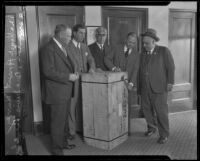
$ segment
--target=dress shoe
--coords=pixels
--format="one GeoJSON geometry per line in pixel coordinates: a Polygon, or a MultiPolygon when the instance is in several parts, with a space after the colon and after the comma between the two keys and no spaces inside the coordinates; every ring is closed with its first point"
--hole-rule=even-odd
{"type": "Polygon", "coordinates": [[[153,135],[156,131],[157,130],[147,130],[149,131],[145,132],[145,136],[149,136],[153,135]]]}
{"type": "Polygon", "coordinates": [[[68,150],[72,149],[76,147],[74,144],[69,144],[65,146],[64,145],[63,149],[67,149],[68,150]]]}
{"type": "Polygon", "coordinates": [[[160,137],[157,142],[157,143],[162,144],[166,143],[168,141],[168,137],[160,137]]]}
{"type": "Polygon", "coordinates": [[[72,140],[76,139],[75,138],[75,135],[69,135],[67,138],[67,139],[72,140]]]}

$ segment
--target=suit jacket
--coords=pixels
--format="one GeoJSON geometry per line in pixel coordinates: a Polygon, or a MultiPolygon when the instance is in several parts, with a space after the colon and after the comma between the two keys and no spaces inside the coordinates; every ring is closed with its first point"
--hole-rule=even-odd
{"type": "MultiPolygon", "coordinates": [[[[95,62],[93,56],[92,56],[90,51],[86,44],[82,43],[81,42],[80,50],[82,55],[83,65],[83,71],[81,72],[89,72],[87,71],[91,68],[95,70],[95,62]]],[[[72,56],[75,63],[75,70],[76,72],[80,72],[80,65],[78,59],[78,55],[76,55],[80,53],[77,53],[77,49],[73,42],[71,40],[68,45],[69,50],[72,56]]]]}
{"type": "MultiPolygon", "coordinates": [[[[149,77],[150,86],[154,93],[162,93],[167,91],[167,84],[174,84],[174,73],[175,67],[173,58],[169,49],[163,46],[160,46],[156,45],[150,59],[147,64],[148,73],[149,77]]],[[[141,93],[143,82],[144,84],[145,76],[145,56],[146,56],[145,52],[142,52],[141,55],[141,59],[139,73],[139,84],[140,82],[139,89],[139,93],[141,93]]]]}
{"type": "Polygon", "coordinates": [[[105,55],[107,55],[112,52],[112,51],[111,47],[105,44],[104,45],[103,53],[100,49],[96,42],[92,43],[94,44],[89,45],[89,48],[94,59],[95,60],[96,68],[99,68],[103,70],[104,71],[108,71],[109,69],[105,64],[104,59],[105,55]]]}
{"type": "MultiPolygon", "coordinates": [[[[69,81],[69,74],[74,72],[74,64],[69,54],[68,54],[67,58],[64,53],[55,42],[52,38],[43,49],[41,55],[41,69],[43,78],[42,91],[42,97],[45,103],[48,104],[57,104],[66,103],[67,100],[72,97],[72,92],[73,82],[69,81]]],[[[66,49],[67,53],[69,53],[68,49],[67,51],[66,49]]]]}
{"type": "Polygon", "coordinates": [[[105,57],[105,63],[109,69],[110,71],[115,66],[121,68],[122,71],[127,71],[128,75],[128,81],[133,83],[136,87],[137,85],[137,78],[139,66],[140,56],[138,52],[133,49],[132,50],[130,54],[129,54],[127,58],[125,58],[124,47],[123,45],[122,45],[115,48],[114,52],[112,52],[106,56],[105,57]]]}

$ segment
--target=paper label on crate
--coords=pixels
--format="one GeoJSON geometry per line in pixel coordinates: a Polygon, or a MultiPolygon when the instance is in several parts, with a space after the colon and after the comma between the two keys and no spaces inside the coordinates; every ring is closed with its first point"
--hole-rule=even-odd
{"type": "Polygon", "coordinates": [[[119,106],[119,113],[118,111],[120,117],[121,115],[122,117],[122,103],[120,103],[119,106]]]}

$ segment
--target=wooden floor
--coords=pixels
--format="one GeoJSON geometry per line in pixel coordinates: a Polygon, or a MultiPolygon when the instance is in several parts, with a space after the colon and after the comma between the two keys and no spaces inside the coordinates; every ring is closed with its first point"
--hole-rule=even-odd
{"type": "MultiPolygon", "coordinates": [[[[170,136],[168,142],[165,144],[161,145],[156,142],[158,138],[157,134],[153,136],[149,137],[145,137],[144,134],[146,130],[146,124],[144,119],[132,119],[131,123],[131,127],[132,135],[123,143],[112,150],[108,151],[96,148],[88,145],[78,136],[73,142],[76,146],[76,148],[72,150],[64,150],[64,153],[66,156],[71,155],[121,155],[141,156],[150,155],[156,156],[159,155],[165,155],[172,159],[197,159],[197,113],[196,109],[191,111],[182,112],[171,114],[169,115],[170,121],[170,136]]],[[[50,155],[50,135],[45,135],[37,137],[32,135],[26,135],[26,142],[29,155],[50,155]]]]}

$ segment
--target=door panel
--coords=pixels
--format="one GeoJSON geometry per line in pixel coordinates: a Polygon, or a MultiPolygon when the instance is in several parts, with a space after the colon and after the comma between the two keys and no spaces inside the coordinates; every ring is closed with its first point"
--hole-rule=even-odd
{"type": "MultiPolygon", "coordinates": [[[[38,13],[39,31],[40,37],[39,44],[40,50],[39,48],[40,51],[43,47],[50,39],[54,34],[55,26],[58,24],[64,24],[69,26],[72,27],[76,24],[79,23],[83,23],[84,12],[83,11],[84,8],[81,6],[38,6],[37,9],[38,13]]],[[[50,123],[49,125],[50,119],[50,110],[49,106],[43,103],[42,102],[43,118],[44,133],[49,133],[50,131],[50,123]]],[[[43,80],[41,76],[41,85],[43,85],[43,80]]]]}
{"type": "MultiPolygon", "coordinates": [[[[108,30],[108,36],[107,43],[113,47],[124,44],[124,42],[126,39],[127,34],[130,32],[135,32],[138,36],[138,41],[136,47],[137,47],[137,51],[141,52],[141,39],[140,34],[144,32],[146,30],[147,26],[147,9],[140,9],[121,7],[103,7],[102,10],[103,24],[108,30]]],[[[132,104],[130,110],[130,117],[133,118],[144,117],[140,114],[142,114],[140,105],[141,105],[139,96],[137,96],[131,100],[132,104]]]]}
{"type": "Polygon", "coordinates": [[[169,25],[169,38],[169,47],[172,53],[174,59],[175,65],[175,82],[174,86],[173,91],[169,93],[169,112],[174,112],[188,110],[193,109],[193,99],[194,71],[194,67],[195,37],[195,12],[185,11],[181,10],[170,10],[169,25]]]}

